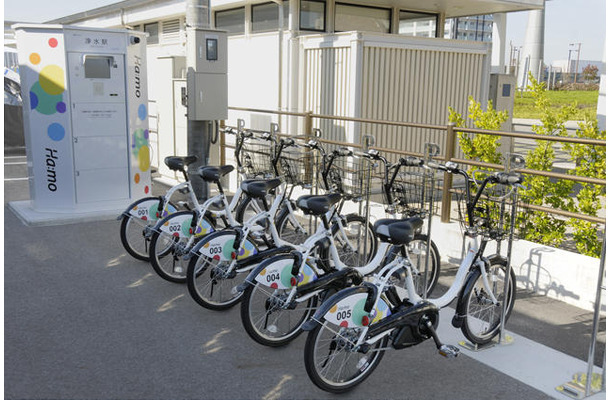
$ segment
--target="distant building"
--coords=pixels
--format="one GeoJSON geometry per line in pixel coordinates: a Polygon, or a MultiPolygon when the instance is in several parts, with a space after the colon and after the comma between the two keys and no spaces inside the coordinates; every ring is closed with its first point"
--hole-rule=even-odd
{"type": "Polygon", "coordinates": [[[602,61],[584,60],[578,60],[574,59],[570,60],[565,59],[563,60],[556,60],[551,63],[551,67],[553,71],[557,72],[568,73],[575,73],[581,74],[586,66],[591,65],[597,67],[599,72],[598,77],[601,72],[604,64],[602,61]]]}

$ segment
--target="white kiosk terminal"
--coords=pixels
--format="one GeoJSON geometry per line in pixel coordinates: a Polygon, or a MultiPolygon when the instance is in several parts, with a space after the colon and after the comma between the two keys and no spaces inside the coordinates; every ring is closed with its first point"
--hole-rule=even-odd
{"type": "Polygon", "coordinates": [[[124,30],[97,29],[56,25],[26,25],[18,24],[14,26],[16,32],[23,102],[24,124],[31,200],[28,206],[12,207],[18,211],[29,207],[33,213],[93,213],[101,211],[122,210],[135,199],[150,195],[151,186],[146,62],[146,33],[124,30]]]}

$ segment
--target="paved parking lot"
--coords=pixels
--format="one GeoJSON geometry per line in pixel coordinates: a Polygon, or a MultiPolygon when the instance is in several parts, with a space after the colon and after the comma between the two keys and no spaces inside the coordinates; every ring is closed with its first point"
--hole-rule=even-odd
{"type": "MultiPolygon", "coordinates": [[[[410,349],[388,352],[380,365],[368,380],[347,395],[333,396],[319,390],[307,378],[302,357],[304,335],[285,348],[271,349],[255,344],[242,329],[238,307],[226,312],[213,312],[202,308],[192,301],[185,287],[160,280],[148,264],[131,258],[122,248],[119,238],[119,223],[114,220],[41,227],[26,227],[7,206],[7,202],[29,199],[24,157],[5,158],[5,207],[4,211],[5,279],[4,313],[5,325],[5,398],[10,399],[163,399],[170,398],[215,399],[520,399],[567,398],[532,383],[547,373],[541,370],[533,372],[533,379],[523,378],[509,368],[528,372],[535,358],[543,357],[538,342],[554,348],[556,353],[584,359],[587,355],[590,313],[533,296],[520,296],[508,327],[517,334],[536,341],[523,353],[517,342],[495,353],[511,353],[519,362],[467,353],[451,361],[438,356],[431,341],[410,349]],[[564,319],[559,323],[549,316],[550,312],[562,313],[564,319]]],[[[575,370],[568,366],[551,378],[558,385],[570,379],[575,370]]],[[[546,370],[552,371],[555,363],[548,358],[546,370]]],[[[441,333],[454,340],[446,327],[441,333]]]]}

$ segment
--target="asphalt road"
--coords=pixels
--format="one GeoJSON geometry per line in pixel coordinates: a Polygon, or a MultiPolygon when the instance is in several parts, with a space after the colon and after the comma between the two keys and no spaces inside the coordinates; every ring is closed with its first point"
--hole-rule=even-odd
{"type": "Polygon", "coordinates": [[[25,173],[24,158],[5,158],[4,262],[4,353],[5,357],[4,394],[7,399],[327,399],[548,399],[546,395],[466,356],[451,360],[438,356],[432,340],[406,350],[388,352],[379,366],[367,381],[345,396],[330,395],[316,388],[306,375],[303,360],[304,334],[285,348],[272,349],[254,343],[242,329],[238,307],[226,312],[214,312],[201,308],[190,297],[184,286],[167,282],[158,277],[147,263],[133,259],[124,251],[119,238],[119,222],[114,220],[45,227],[26,227],[7,207],[7,202],[27,199],[29,195],[25,173]]]}

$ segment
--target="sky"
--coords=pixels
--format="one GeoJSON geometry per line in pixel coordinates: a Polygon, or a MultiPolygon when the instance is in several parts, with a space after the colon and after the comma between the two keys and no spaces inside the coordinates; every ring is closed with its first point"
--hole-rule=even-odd
{"type": "MultiPolygon", "coordinates": [[[[606,7],[606,0],[548,0],[546,5],[544,58],[546,65],[556,60],[564,60],[568,58],[568,52],[577,46],[569,47],[573,43],[581,43],[581,60],[601,61],[605,45],[607,12],[606,7]]],[[[59,1],[39,0],[4,0],[4,20],[27,22],[43,22],[98,7],[118,2],[118,0],[63,0],[59,1]]],[[[509,13],[507,19],[507,55],[511,41],[515,47],[523,46],[525,38],[528,17],[527,12],[509,13]]]]}

